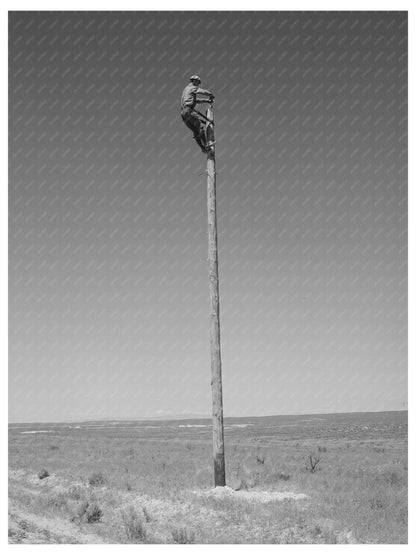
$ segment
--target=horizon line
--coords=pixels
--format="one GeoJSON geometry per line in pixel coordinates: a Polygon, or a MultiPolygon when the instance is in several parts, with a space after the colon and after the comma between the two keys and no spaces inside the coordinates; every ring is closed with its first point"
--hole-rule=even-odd
{"type": "MultiPolygon", "coordinates": [[[[19,421],[8,421],[8,425],[25,424],[51,424],[70,423],[108,421],[152,421],[157,420],[162,421],[199,420],[211,420],[213,415],[204,415],[195,413],[183,414],[177,414],[173,413],[168,415],[152,416],[122,417],[93,417],[69,419],[49,420],[19,421]]],[[[276,413],[269,414],[255,415],[225,415],[223,419],[238,418],[263,418],[272,417],[295,416],[311,416],[328,415],[351,414],[371,414],[387,412],[408,412],[408,408],[402,409],[388,409],[384,410],[358,411],[319,412],[293,413],[276,414],[276,413]]]]}

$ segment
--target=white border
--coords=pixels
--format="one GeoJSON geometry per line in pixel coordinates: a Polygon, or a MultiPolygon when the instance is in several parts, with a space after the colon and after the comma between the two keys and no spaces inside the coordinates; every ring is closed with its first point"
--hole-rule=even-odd
{"type": "MultiPolygon", "coordinates": [[[[414,98],[414,73],[412,66],[414,61],[413,16],[415,11],[410,1],[351,0],[347,2],[335,1],[266,1],[258,0],[252,3],[236,0],[213,0],[198,3],[194,0],[171,2],[153,0],[151,4],[140,1],[122,0],[115,2],[91,0],[64,2],[15,0],[7,2],[1,13],[1,74],[4,80],[0,90],[1,98],[2,166],[6,174],[8,165],[7,146],[7,54],[8,30],[7,21],[8,11],[187,11],[265,11],[409,11],[409,99],[414,98]]],[[[0,253],[2,257],[2,269],[0,273],[1,301],[1,334],[0,353],[3,402],[1,404],[4,423],[2,429],[4,444],[3,454],[7,449],[7,328],[8,324],[7,277],[7,238],[8,220],[7,175],[0,190],[0,205],[3,212],[1,221],[0,253]]],[[[373,551],[379,554],[408,551],[414,543],[414,536],[411,524],[413,515],[413,479],[410,471],[410,491],[409,546],[321,546],[254,546],[246,545],[235,547],[225,545],[219,546],[184,546],[189,552],[207,553],[213,549],[223,552],[237,551],[245,553],[257,551],[274,553],[278,550],[302,551],[306,549],[310,552],[318,554],[323,552],[332,553],[333,549],[351,549],[368,552],[373,551]]],[[[415,301],[411,285],[416,280],[414,249],[415,229],[412,219],[414,215],[415,201],[414,194],[410,184],[414,183],[414,171],[410,164],[409,169],[409,364],[409,401],[414,390],[414,380],[412,374],[415,370],[415,359],[412,338],[414,334],[415,301]]],[[[25,551],[32,550],[40,553],[54,549],[79,552],[114,553],[123,550],[158,553],[165,550],[182,551],[183,546],[152,546],[148,545],[132,546],[109,545],[97,546],[48,546],[21,546],[16,549],[25,551]]],[[[413,442],[411,437],[409,456],[409,470],[415,468],[413,442]]],[[[7,475],[7,457],[1,457],[1,475],[6,483],[7,475]]],[[[2,513],[3,531],[7,517],[7,496],[3,495],[2,513]]],[[[414,111],[411,102],[409,108],[409,131],[414,130],[414,111]]],[[[413,160],[413,141],[410,133],[409,140],[409,163],[413,160]]],[[[410,431],[413,432],[413,410],[409,406],[409,417],[410,431]]],[[[7,538],[3,538],[8,550],[15,547],[7,545],[7,538]]]]}

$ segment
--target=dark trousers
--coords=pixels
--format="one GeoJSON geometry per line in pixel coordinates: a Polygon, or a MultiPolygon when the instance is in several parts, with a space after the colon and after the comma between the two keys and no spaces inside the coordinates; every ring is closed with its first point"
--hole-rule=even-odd
{"type": "Polygon", "coordinates": [[[187,127],[193,131],[195,138],[200,138],[203,131],[201,128],[201,124],[200,120],[195,113],[191,107],[184,107],[181,111],[181,116],[183,121],[187,127]]]}

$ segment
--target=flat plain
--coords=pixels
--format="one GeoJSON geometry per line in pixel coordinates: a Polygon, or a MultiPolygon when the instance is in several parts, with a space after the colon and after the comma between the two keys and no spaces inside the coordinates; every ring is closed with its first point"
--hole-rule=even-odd
{"type": "Polygon", "coordinates": [[[248,544],[261,543],[294,544],[377,543],[398,544],[407,543],[408,496],[407,487],[407,411],[393,412],[230,418],[225,419],[226,488],[213,488],[212,431],[210,419],[157,421],[90,421],[73,423],[11,424],[9,428],[9,543],[43,544],[66,543],[143,543],[248,544]]]}

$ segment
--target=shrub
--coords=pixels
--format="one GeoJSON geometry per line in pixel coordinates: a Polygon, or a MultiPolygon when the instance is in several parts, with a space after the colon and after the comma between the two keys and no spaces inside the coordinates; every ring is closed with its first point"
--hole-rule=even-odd
{"type": "Polygon", "coordinates": [[[79,500],[82,498],[83,494],[83,490],[81,487],[77,486],[74,485],[73,487],[72,485],[68,491],[68,497],[71,499],[75,500],[79,500]]]}
{"type": "Polygon", "coordinates": [[[394,486],[400,486],[401,484],[401,479],[399,475],[396,471],[390,471],[385,473],[385,480],[389,485],[394,486]]]}
{"type": "Polygon", "coordinates": [[[86,518],[88,523],[92,523],[99,522],[102,516],[103,516],[103,512],[100,508],[97,503],[92,503],[94,504],[88,505],[88,506],[85,513],[86,514],[86,518]]]}
{"type": "Polygon", "coordinates": [[[101,472],[95,472],[89,476],[88,483],[92,486],[98,486],[102,485],[106,483],[106,479],[105,478],[101,472]]]}
{"type": "Polygon", "coordinates": [[[273,472],[269,474],[265,477],[265,483],[269,484],[273,484],[279,481],[286,481],[290,480],[291,476],[290,474],[282,471],[277,471],[279,472],[273,472]]]}
{"type": "Polygon", "coordinates": [[[189,532],[184,528],[178,528],[180,529],[176,529],[172,530],[172,537],[174,542],[178,544],[191,544],[195,543],[195,535],[193,532],[189,532]]]}
{"type": "Polygon", "coordinates": [[[138,514],[134,506],[131,506],[121,512],[121,516],[123,525],[127,539],[131,542],[145,542],[147,534],[142,518],[138,514]]]}
{"type": "Polygon", "coordinates": [[[76,512],[76,516],[73,517],[73,520],[76,520],[77,517],[80,521],[86,514],[87,510],[89,506],[89,502],[85,500],[78,505],[76,512]]]}
{"type": "Polygon", "coordinates": [[[47,469],[43,468],[38,474],[39,479],[41,480],[49,476],[51,476],[50,475],[47,469]]]}
{"type": "Polygon", "coordinates": [[[313,473],[317,470],[317,466],[320,461],[320,457],[319,459],[315,454],[310,454],[308,459],[309,463],[309,466],[306,468],[312,473],[313,473]]]}
{"type": "Polygon", "coordinates": [[[28,521],[22,519],[18,522],[18,526],[22,529],[26,531],[29,531],[31,527],[28,521]]]}
{"type": "Polygon", "coordinates": [[[54,494],[46,496],[43,500],[46,506],[55,509],[67,508],[67,501],[65,495],[62,493],[56,493],[58,494],[54,494]]]}
{"type": "Polygon", "coordinates": [[[51,543],[51,534],[49,530],[48,529],[44,529],[43,532],[44,538],[45,536],[45,542],[43,543],[51,543]]]}
{"type": "Polygon", "coordinates": [[[145,519],[147,523],[151,521],[152,519],[151,515],[150,514],[146,508],[147,507],[143,507],[143,512],[145,519]]]}
{"type": "Polygon", "coordinates": [[[384,508],[384,504],[383,500],[377,497],[373,497],[370,501],[370,505],[371,509],[380,509],[384,508]]]}

